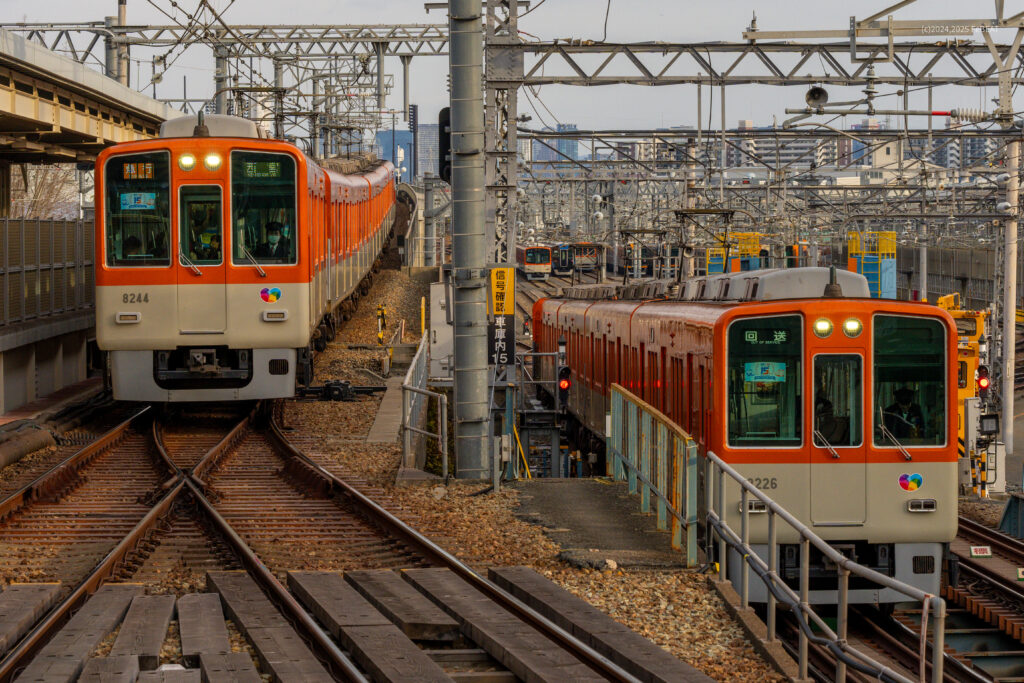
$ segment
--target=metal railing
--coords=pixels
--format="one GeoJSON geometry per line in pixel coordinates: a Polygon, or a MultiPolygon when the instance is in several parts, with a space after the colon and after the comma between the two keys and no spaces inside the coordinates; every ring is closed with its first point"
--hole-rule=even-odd
{"type": "Polygon", "coordinates": [[[749,578],[751,569],[767,588],[767,641],[776,641],[776,607],[780,603],[795,616],[799,624],[798,663],[800,680],[808,676],[808,646],[811,641],[828,649],[837,660],[836,681],[845,681],[847,666],[883,680],[913,683],[909,679],[849,646],[847,641],[850,575],[858,576],[893,590],[922,605],[920,681],[925,681],[925,646],[930,612],[933,620],[932,665],[931,681],[943,681],[943,653],[946,606],[943,599],[856,563],[835,549],[798,519],[771,499],[713,452],[708,452],[706,459],[708,493],[706,500],[715,502],[707,511],[708,530],[718,539],[719,580],[726,581],[728,551],[730,547],[743,561],[740,585],[741,607],[747,609],[749,602],[749,578]],[[836,632],[809,605],[810,549],[812,545],[836,568],[838,595],[836,632]],[[799,535],[800,555],[799,593],[793,590],[778,573],[779,546],[777,540],[779,518],[799,535]],[[757,514],[768,514],[767,564],[749,543],[751,507],[756,507],[757,514]],[[726,483],[730,479],[740,487],[739,504],[741,527],[739,535],[726,524],[726,483]],[[759,501],[760,505],[751,506],[752,501],[759,501]]]}
{"type": "Polygon", "coordinates": [[[630,494],[639,494],[642,512],[650,513],[653,496],[659,530],[671,530],[672,547],[685,553],[687,567],[695,567],[697,562],[697,443],[670,419],[617,384],[611,384],[611,426],[606,445],[609,474],[617,480],[627,480],[630,494]]]}
{"type": "MultiPolygon", "coordinates": [[[[799,624],[798,661],[800,680],[808,677],[809,642],[827,649],[836,659],[836,681],[845,681],[848,667],[882,680],[909,683],[913,681],[853,648],[847,642],[850,576],[866,579],[922,604],[920,680],[925,681],[927,634],[933,633],[931,681],[943,681],[946,605],[943,599],[859,564],[840,553],[714,453],[709,451],[699,464],[706,486],[705,498],[709,550],[718,542],[718,580],[727,581],[729,550],[743,560],[739,588],[742,609],[748,609],[751,570],[765,585],[767,594],[767,641],[777,641],[776,609],[781,605],[792,613],[799,624]],[[838,604],[835,632],[810,606],[810,562],[812,545],[837,572],[838,604]],[[800,538],[799,592],[793,590],[779,573],[780,546],[777,542],[779,519],[800,538]],[[751,512],[767,516],[767,563],[750,543],[751,512]],[[726,524],[726,485],[730,478],[739,491],[731,500],[739,505],[740,529],[738,533],[726,524]]],[[[639,493],[643,512],[650,512],[653,498],[660,529],[666,529],[666,515],[672,519],[673,547],[685,546],[688,567],[696,564],[698,454],[695,441],[687,433],[658,410],[616,384],[611,385],[611,409],[607,445],[609,474],[617,480],[628,480],[630,493],[639,493]]]]}
{"type": "Polygon", "coordinates": [[[91,221],[69,220],[0,219],[0,326],[18,323],[46,316],[92,309],[94,305],[93,232],[91,221]]]}
{"type": "Polygon", "coordinates": [[[402,428],[403,464],[409,467],[409,457],[416,452],[413,443],[414,435],[437,438],[442,462],[442,476],[446,482],[448,478],[447,398],[444,394],[426,390],[428,375],[428,335],[423,334],[412,362],[407,372],[402,386],[403,414],[402,428]],[[425,409],[430,398],[436,398],[438,402],[438,429],[437,433],[421,428],[425,421],[425,409]]]}

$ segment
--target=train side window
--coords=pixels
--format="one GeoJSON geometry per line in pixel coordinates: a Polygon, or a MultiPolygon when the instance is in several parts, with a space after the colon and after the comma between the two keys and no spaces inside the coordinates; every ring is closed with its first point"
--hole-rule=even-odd
{"type": "Polygon", "coordinates": [[[738,319],[731,323],[728,331],[727,368],[728,442],[730,446],[799,446],[802,442],[802,318],[796,315],[738,319]]]}
{"type": "Polygon", "coordinates": [[[930,318],[879,314],[873,319],[874,376],[873,439],[876,446],[895,448],[897,443],[901,446],[940,446],[946,441],[946,328],[938,319],[930,318]]]}
{"type": "MultiPolygon", "coordinates": [[[[233,263],[240,266],[252,265],[253,261],[266,265],[281,264],[293,264],[297,262],[297,244],[301,236],[297,229],[296,202],[296,162],[290,155],[236,150],[231,152],[231,168],[233,263]]],[[[316,231],[317,199],[312,198],[309,204],[314,215],[306,222],[314,228],[314,240],[319,235],[316,231]]]]}
{"type": "Polygon", "coordinates": [[[220,185],[186,185],[179,188],[180,258],[183,265],[188,265],[187,259],[197,265],[219,265],[223,259],[222,240],[222,199],[220,185]]]}
{"type": "Polygon", "coordinates": [[[966,361],[959,361],[958,366],[958,387],[962,389],[968,387],[968,381],[967,377],[968,373],[968,366],[966,361]]]}
{"type": "Polygon", "coordinates": [[[105,162],[104,175],[105,184],[103,222],[107,266],[170,266],[171,223],[170,204],[170,154],[164,151],[112,156],[105,162]]]}

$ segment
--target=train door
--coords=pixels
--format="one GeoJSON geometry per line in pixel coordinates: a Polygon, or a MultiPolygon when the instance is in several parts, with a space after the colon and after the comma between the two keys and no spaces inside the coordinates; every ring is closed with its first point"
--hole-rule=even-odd
{"type": "Polygon", "coordinates": [[[227,282],[223,243],[223,205],[222,188],[218,185],[181,185],[179,189],[179,248],[177,276],[177,316],[180,334],[218,334],[226,331],[227,304],[227,282]]]}
{"type": "Polygon", "coordinates": [[[814,524],[828,526],[857,526],[864,523],[866,516],[866,494],[867,472],[863,406],[863,357],[857,353],[816,354],[813,358],[813,378],[812,443],[810,459],[811,519],[814,524]],[[841,482],[842,495],[837,495],[837,482],[841,482]]]}

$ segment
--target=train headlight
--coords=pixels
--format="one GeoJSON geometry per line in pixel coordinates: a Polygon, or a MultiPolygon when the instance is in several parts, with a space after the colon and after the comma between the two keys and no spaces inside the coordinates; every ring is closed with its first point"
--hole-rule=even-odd
{"type": "Polygon", "coordinates": [[[179,156],[178,160],[178,164],[181,169],[185,171],[190,171],[195,167],[196,161],[196,157],[192,154],[186,153],[179,156]]]}
{"type": "Polygon", "coordinates": [[[833,325],[829,319],[824,318],[820,318],[814,322],[813,326],[814,334],[820,338],[827,338],[832,333],[833,325]]]}
{"type": "Polygon", "coordinates": [[[214,171],[218,170],[221,166],[222,160],[220,155],[216,153],[209,153],[204,156],[204,165],[207,170],[214,171]]]}
{"type": "Polygon", "coordinates": [[[861,321],[855,318],[849,318],[843,322],[843,330],[846,336],[853,338],[858,336],[862,331],[862,325],[861,321]]]}

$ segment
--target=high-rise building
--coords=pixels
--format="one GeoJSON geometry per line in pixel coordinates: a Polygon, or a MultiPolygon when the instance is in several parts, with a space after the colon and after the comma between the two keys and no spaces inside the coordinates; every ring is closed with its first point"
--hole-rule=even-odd
{"type": "MultiPolygon", "coordinates": [[[[564,155],[563,160],[567,157],[573,160],[579,160],[578,144],[578,140],[574,138],[558,138],[557,148],[561,155],[564,155]]],[[[558,123],[556,126],[556,132],[572,132],[577,130],[576,124],[568,124],[558,123]]]]}
{"type": "Polygon", "coordinates": [[[436,176],[438,173],[438,149],[439,143],[438,132],[438,124],[427,124],[421,123],[417,126],[419,131],[417,149],[418,157],[417,157],[420,174],[430,173],[436,176]]]}

